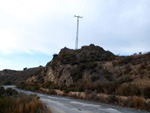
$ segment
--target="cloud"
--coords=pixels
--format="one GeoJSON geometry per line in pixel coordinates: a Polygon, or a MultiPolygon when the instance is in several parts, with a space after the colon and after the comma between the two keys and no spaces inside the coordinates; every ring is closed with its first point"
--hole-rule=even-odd
{"type": "Polygon", "coordinates": [[[149,31],[150,27],[150,11],[150,0],[128,0],[124,1],[116,0],[95,0],[91,1],[87,0],[40,0],[17,0],[15,1],[9,0],[5,1],[0,1],[0,38],[1,42],[0,47],[0,52],[3,54],[9,54],[16,53],[25,52],[29,54],[33,54],[37,52],[42,53],[49,55],[56,53],[58,53],[61,48],[66,46],[70,48],[74,48],[75,44],[76,22],[76,18],[73,18],[74,13],[75,14],[83,16],[83,20],[80,20],[79,37],[79,48],[82,45],[88,45],[92,43],[96,44],[112,51],[116,54],[130,54],[139,51],[149,51],[150,49],[148,42],[150,42],[150,35],[149,31]]]}
{"type": "MultiPolygon", "coordinates": [[[[147,42],[150,42],[150,38],[149,37],[150,35],[148,31],[150,24],[149,16],[150,14],[149,10],[150,2],[147,0],[142,1],[138,0],[134,0],[130,1],[129,0],[125,1],[115,0],[112,1],[108,0],[106,1],[103,0],[99,1],[92,1],[94,2],[90,4],[94,6],[91,16],[94,18],[92,19],[91,17],[91,20],[87,28],[85,28],[89,32],[82,37],[92,37],[88,39],[90,40],[85,40],[84,43],[94,43],[112,51],[117,54],[131,54],[131,49],[129,48],[132,48],[132,52],[143,51],[149,51],[150,49],[147,42]],[[119,48],[120,49],[115,49],[115,48],[119,48]],[[122,49],[122,51],[118,50],[122,49]]],[[[86,23],[83,25],[86,26],[86,23]]]]}

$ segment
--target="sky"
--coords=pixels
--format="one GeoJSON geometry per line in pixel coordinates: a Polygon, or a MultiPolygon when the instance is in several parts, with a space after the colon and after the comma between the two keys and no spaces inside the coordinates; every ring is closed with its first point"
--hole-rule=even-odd
{"type": "Polygon", "coordinates": [[[90,45],[91,43],[102,47],[106,50],[110,51],[117,55],[132,55],[132,54],[141,52],[144,53],[150,51],[149,41],[150,43],[150,0],[0,0],[0,70],[5,69],[10,69],[21,70],[26,67],[28,68],[32,67],[36,67],[40,65],[45,66],[52,58],[53,54],[57,53],[58,54],[61,49],[65,47],[72,49],[76,48],[75,47],[76,29],[77,22],[77,18],[72,17],[75,15],[79,15],[84,17],[80,19],[79,32],[79,44],[78,49],[85,45],[90,45]]]}

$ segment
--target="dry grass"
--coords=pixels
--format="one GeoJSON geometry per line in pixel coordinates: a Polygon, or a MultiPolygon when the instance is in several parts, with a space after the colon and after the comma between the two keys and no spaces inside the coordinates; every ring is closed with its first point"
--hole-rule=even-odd
{"type": "MultiPolygon", "coordinates": [[[[20,98],[16,101],[16,105],[14,107],[13,111],[10,113],[45,113],[44,107],[45,108],[45,107],[41,101],[36,97],[31,97],[25,96],[20,98]]],[[[51,113],[49,112],[51,111],[47,110],[47,113],[51,113]]],[[[46,108],[46,110],[47,109],[49,108],[46,108]]]]}
{"type": "Polygon", "coordinates": [[[139,97],[135,96],[133,98],[133,102],[134,108],[139,109],[144,109],[145,103],[145,101],[143,97],[139,97]]]}

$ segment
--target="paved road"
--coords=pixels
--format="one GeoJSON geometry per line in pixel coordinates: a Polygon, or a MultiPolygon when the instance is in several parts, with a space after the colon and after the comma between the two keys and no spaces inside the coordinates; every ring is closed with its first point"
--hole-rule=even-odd
{"type": "Polygon", "coordinates": [[[134,109],[129,108],[125,108],[118,106],[109,105],[95,102],[84,101],[82,100],[69,98],[67,97],[53,96],[45,95],[47,94],[34,93],[30,91],[26,91],[18,89],[14,86],[4,86],[7,87],[12,87],[17,90],[17,91],[26,93],[27,94],[37,94],[40,98],[40,99],[43,103],[47,104],[47,106],[51,109],[52,113],[149,113],[147,112],[141,111],[134,109]]]}

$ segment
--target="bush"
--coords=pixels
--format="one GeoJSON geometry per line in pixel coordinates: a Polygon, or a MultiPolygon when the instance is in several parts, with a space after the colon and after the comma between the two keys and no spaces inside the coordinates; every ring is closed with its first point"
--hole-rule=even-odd
{"type": "Polygon", "coordinates": [[[116,81],[119,86],[120,84],[130,82],[134,80],[129,76],[127,75],[125,76],[120,78],[116,81]]]}
{"type": "Polygon", "coordinates": [[[145,98],[150,98],[150,87],[146,87],[146,88],[141,89],[141,96],[143,96],[145,98]]]}
{"type": "Polygon", "coordinates": [[[76,54],[74,53],[67,53],[63,54],[61,59],[61,63],[66,64],[72,64],[75,60],[76,62],[76,54]]]}
{"type": "MultiPolygon", "coordinates": [[[[20,94],[19,92],[19,96],[14,89],[8,88],[5,90],[5,89],[1,87],[0,89],[4,90],[2,91],[4,92],[0,91],[3,93],[3,96],[0,96],[0,113],[45,113],[45,110],[48,110],[44,108],[44,106],[37,95],[28,95],[28,96],[24,94],[20,94]]],[[[50,113],[49,109],[47,113],[50,113]]]]}
{"type": "Polygon", "coordinates": [[[12,107],[14,104],[14,99],[10,97],[0,97],[0,113],[11,113],[12,109],[12,107]]]}
{"type": "Polygon", "coordinates": [[[0,96],[4,94],[5,92],[5,91],[4,87],[0,87],[0,96]]]}
{"type": "Polygon", "coordinates": [[[125,84],[127,85],[122,85],[116,90],[116,94],[125,96],[129,96],[140,95],[140,90],[136,85],[132,84],[125,84]]]}
{"type": "Polygon", "coordinates": [[[140,78],[142,78],[144,74],[144,70],[142,64],[137,70],[138,73],[140,78]]]}
{"type": "Polygon", "coordinates": [[[133,102],[134,108],[140,109],[144,109],[145,103],[145,102],[144,98],[140,97],[135,97],[137,96],[133,97],[133,102]]]}
{"type": "Polygon", "coordinates": [[[99,93],[104,93],[104,89],[103,85],[99,82],[95,83],[95,90],[99,93]]]}
{"type": "Polygon", "coordinates": [[[60,90],[64,91],[65,93],[69,93],[70,90],[69,89],[66,85],[62,85],[60,88],[60,90]]]}
{"type": "Polygon", "coordinates": [[[31,89],[29,90],[34,91],[38,91],[39,89],[39,88],[38,84],[33,84],[35,85],[28,85],[31,86],[31,89]]]}
{"type": "Polygon", "coordinates": [[[99,76],[94,74],[94,75],[91,76],[91,81],[94,82],[98,80],[99,80],[99,76]]]}
{"type": "Polygon", "coordinates": [[[81,54],[79,61],[80,63],[84,63],[88,62],[88,58],[86,54],[87,53],[82,53],[84,54],[81,54]]]}
{"type": "Polygon", "coordinates": [[[27,84],[23,82],[20,82],[16,84],[17,88],[24,89],[25,88],[27,84]]]}
{"type": "Polygon", "coordinates": [[[39,89],[39,85],[35,83],[33,84],[27,84],[27,86],[23,89],[33,91],[38,91],[39,89]]]}
{"type": "Polygon", "coordinates": [[[58,54],[53,54],[53,61],[57,56],[58,58],[58,54]]]}
{"type": "Polygon", "coordinates": [[[6,81],[8,82],[4,82],[4,85],[11,85],[13,83],[10,81],[6,81]]]}
{"type": "Polygon", "coordinates": [[[113,103],[117,100],[116,99],[115,95],[108,95],[107,99],[107,103],[113,103]]]}
{"type": "Polygon", "coordinates": [[[118,63],[119,66],[123,66],[123,65],[131,63],[133,59],[132,56],[129,56],[121,58],[119,62],[118,63]]]}
{"type": "Polygon", "coordinates": [[[94,101],[98,100],[98,97],[96,93],[94,92],[89,93],[91,92],[87,93],[89,92],[86,93],[87,95],[86,99],[89,100],[93,100],[94,101]]]}
{"type": "Polygon", "coordinates": [[[57,93],[55,90],[51,89],[49,92],[49,94],[54,95],[58,94],[57,93]]]}
{"type": "Polygon", "coordinates": [[[106,69],[103,69],[102,72],[103,75],[107,80],[112,81],[112,76],[111,75],[113,74],[106,69]]]}
{"type": "Polygon", "coordinates": [[[90,62],[92,63],[87,63],[86,65],[86,69],[94,69],[98,64],[94,62],[90,62]]]}
{"type": "Polygon", "coordinates": [[[130,65],[126,65],[125,68],[124,74],[129,74],[130,73],[132,69],[130,65]]]}
{"type": "Polygon", "coordinates": [[[76,69],[75,67],[72,71],[71,76],[73,77],[73,81],[76,82],[80,79],[81,79],[83,75],[79,68],[77,67],[76,69]]]}
{"type": "Polygon", "coordinates": [[[8,96],[17,95],[19,93],[17,91],[11,88],[7,88],[5,91],[6,95],[8,96]]]}
{"type": "Polygon", "coordinates": [[[18,99],[15,103],[14,107],[12,111],[12,113],[44,113],[44,106],[41,101],[39,101],[37,97],[30,95],[32,96],[25,96],[18,99]]]}

